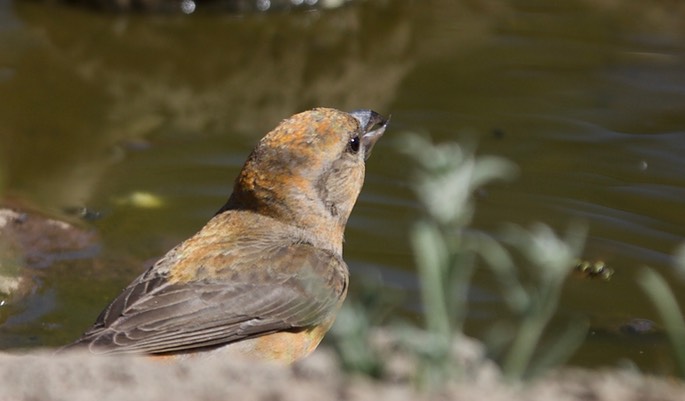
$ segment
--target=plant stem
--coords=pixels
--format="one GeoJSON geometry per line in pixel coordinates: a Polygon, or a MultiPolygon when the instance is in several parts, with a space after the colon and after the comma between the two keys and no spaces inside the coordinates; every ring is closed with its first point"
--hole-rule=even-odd
{"type": "Polygon", "coordinates": [[[640,274],[638,282],[656,307],[666,327],[667,333],[672,343],[679,368],[681,378],[685,378],[685,322],[677,301],[673,293],[664,278],[652,269],[644,269],[640,274]]]}

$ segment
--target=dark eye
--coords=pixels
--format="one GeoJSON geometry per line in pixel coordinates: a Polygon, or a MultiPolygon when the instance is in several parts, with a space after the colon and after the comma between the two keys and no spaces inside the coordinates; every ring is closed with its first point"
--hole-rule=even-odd
{"type": "Polygon", "coordinates": [[[350,141],[348,145],[348,151],[353,152],[351,153],[356,153],[359,151],[360,145],[360,140],[359,136],[354,136],[350,141]]]}

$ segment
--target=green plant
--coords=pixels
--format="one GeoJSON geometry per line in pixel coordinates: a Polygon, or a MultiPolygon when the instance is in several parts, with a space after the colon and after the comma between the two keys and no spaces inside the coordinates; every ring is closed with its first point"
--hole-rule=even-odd
{"type": "Polygon", "coordinates": [[[505,228],[503,235],[504,241],[514,249],[523,254],[523,262],[529,271],[526,280],[521,279],[518,273],[521,269],[516,265],[507,249],[494,240],[483,241],[477,248],[495,274],[503,292],[505,304],[518,320],[513,337],[503,360],[502,366],[505,376],[510,379],[520,379],[533,376],[552,366],[563,363],[580,344],[587,331],[587,325],[582,322],[575,322],[569,325],[566,331],[548,345],[538,358],[534,360],[534,354],[540,343],[545,329],[554,317],[565,280],[574,267],[575,261],[582,251],[585,237],[585,229],[581,226],[571,226],[563,238],[558,237],[548,226],[538,223],[527,229],[512,225],[505,228]]]}
{"type": "Polygon", "coordinates": [[[478,188],[494,180],[510,177],[515,170],[515,166],[506,160],[496,157],[475,158],[473,148],[455,143],[434,144],[427,138],[416,135],[407,135],[402,138],[399,148],[406,151],[416,164],[416,170],[411,182],[423,213],[412,229],[410,236],[419,278],[421,298],[424,310],[428,340],[420,351],[422,365],[420,382],[425,386],[431,386],[442,381],[447,377],[459,373],[459,366],[454,366],[450,350],[455,334],[460,333],[466,316],[468,287],[475,268],[475,255],[463,230],[470,224],[475,209],[473,195],[478,188]]]}
{"type": "Polygon", "coordinates": [[[374,326],[383,321],[396,307],[398,300],[382,292],[377,281],[364,281],[357,283],[356,297],[345,302],[336,319],[336,323],[331,329],[328,337],[337,353],[345,370],[349,372],[357,372],[375,378],[381,378],[385,372],[384,357],[370,342],[374,326]]]}
{"type": "MultiPolygon", "coordinates": [[[[685,319],[674,294],[665,279],[653,269],[649,268],[644,268],[640,273],[637,281],[655,306],[665,326],[666,331],[673,347],[681,378],[685,379],[685,319]]],[[[678,247],[675,253],[675,264],[681,277],[685,277],[685,245],[678,247]]]]}
{"type": "MultiPolygon", "coordinates": [[[[493,330],[495,337],[490,354],[503,350],[501,362],[505,377],[514,380],[527,378],[550,366],[563,362],[584,338],[587,327],[582,324],[572,325],[542,353],[538,352],[543,334],[556,310],[564,281],[575,265],[584,245],[585,229],[581,225],[572,226],[564,237],[559,237],[547,226],[538,223],[529,228],[506,225],[499,238],[470,228],[475,208],[474,194],[483,186],[497,180],[509,179],[516,174],[516,166],[503,158],[491,156],[476,156],[473,146],[454,143],[433,144],[428,138],[416,135],[407,135],[401,138],[398,148],[410,156],[416,166],[411,183],[422,212],[409,234],[416,264],[425,324],[423,328],[404,326],[396,331],[405,349],[414,355],[418,365],[416,377],[420,388],[428,389],[437,388],[447,381],[462,376],[462,368],[453,354],[455,338],[461,337],[468,310],[468,291],[474,273],[479,266],[487,266],[499,285],[504,303],[515,318],[515,324],[504,331],[493,330]]],[[[382,356],[369,345],[368,339],[372,322],[367,309],[353,301],[346,304],[331,332],[346,369],[381,377],[384,370],[382,356]]]]}
{"type": "Polygon", "coordinates": [[[573,226],[564,238],[557,237],[550,228],[542,224],[537,224],[528,229],[512,225],[507,226],[502,235],[503,243],[484,233],[466,229],[471,222],[475,207],[473,197],[478,188],[493,181],[510,178],[516,170],[513,164],[499,157],[487,156],[476,157],[472,147],[451,143],[434,145],[429,139],[415,135],[409,135],[402,139],[401,149],[409,149],[408,155],[416,162],[417,171],[412,181],[412,186],[424,213],[414,226],[411,237],[419,277],[427,331],[431,337],[432,346],[422,353],[424,382],[434,383],[459,371],[451,364],[450,345],[455,335],[461,332],[468,308],[467,295],[472,276],[478,264],[478,256],[484,260],[500,284],[505,303],[518,320],[513,337],[499,339],[499,343],[509,343],[502,365],[504,373],[509,379],[520,379],[533,374],[550,365],[560,363],[577,347],[586,332],[584,325],[574,325],[541,357],[534,361],[533,356],[540,343],[544,331],[556,311],[563,283],[581,252],[586,232],[583,227],[573,226]],[[523,280],[510,248],[522,255],[523,262],[529,269],[528,280],[523,280]]]}

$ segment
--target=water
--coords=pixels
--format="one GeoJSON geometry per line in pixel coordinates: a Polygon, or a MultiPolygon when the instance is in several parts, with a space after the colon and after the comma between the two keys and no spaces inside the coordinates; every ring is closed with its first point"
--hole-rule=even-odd
{"type": "MultiPolygon", "coordinates": [[[[633,319],[660,320],[636,284],[636,273],[647,264],[666,276],[678,294],[684,287],[674,274],[670,254],[684,240],[685,150],[685,7],[655,1],[606,3],[575,0],[558,5],[543,1],[465,2],[443,0],[410,2],[396,0],[364,2],[326,11],[245,15],[197,13],[189,16],[103,14],[50,4],[6,1],[0,9],[0,175],[5,195],[54,213],[81,206],[101,214],[99,219],[85,224],[99,235],[97,254],[91,258],[62,261],[31,273],[38,278],[29,295],[1,308],[0,347],[55,346],[73,339],[92,322],[103,306],[149,262],[200,228],[228,197],[233,178],[255,142],[283,118],[308,107],[369,108],[392,116],[392,127],[369,161],[366,185],[347,229],[345,256],[354,275],[352,292],[366,282],[380,282],[385,292],[403,295],[406,311],[418,311],[417,287],[407,233],[418,211],[408,188],[412,169],[390,142],[391,137],[405,131],[429,132],[437,141],[477,137],[480,153],[504,156],[519,164],[519,179],[489,187],[479,198],[474,227],[494,233],[506,221],[525,225],[541,220],[560,230],[576,219],[587,221],[590,233],[585,257],[605,260],[617,271],[610,282],[569,279],[559,315],[588,317],[594,329],[572,363],[585,366],[616,365],[628,359],[647,371],[671,373],[674,363],[663,335],[630,335],[620,328],[633,319]],[[150,194],[162,203],[157,208],[142,208],[132,202],[136,194],[150,194]]],[[[468,333],[480,337],[503,309],[494,286],[485,274],[477,279],[468,333]]]]}

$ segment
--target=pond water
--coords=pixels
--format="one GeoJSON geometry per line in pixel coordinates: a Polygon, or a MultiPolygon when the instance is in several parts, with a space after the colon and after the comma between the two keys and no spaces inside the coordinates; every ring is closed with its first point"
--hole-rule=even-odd
{"type": "MultiPolygon", "coordinates": [[[[407,233],[418,213],[410,188],[411,166],[389,138],[407,131],[428,133],[437,141],[477,137],[479,153],[500,155],[515,161],[520,170],[516,181],[490,186],[478,200],[474,228],[494,233],[505,221],[526,225],[540,220],[560,231],[579,218],[588,224],[589,234],[585,258],[606,260],[616,271],[611,281],[570,279],[566,287],[559,315],[588,317],[593,329],[571,363],[584,366],[610,366],[630,361],[646,371],[671,374],[675,364],[664,335],[627,335],[621,326],[636,319],[660,320],[635,280],[642,266],[652,266],[667,278],[678,295],[685,287],[673,270],[672,255],[685,233],[685,4],[657,1],[570,0],[559,4],[542,1],[364,1],[325,11],[238,15],[197,12],[191,15],[108,14],[54,4],[1,0],[0,5],[0,182],[4,196],[54,214],[84,206],[98,218],[83,223],[99,235],[96,254],[58,262],[35,273],[37,283],[26,297],[0,306],[0,347],[5,349],[61,345],[79,336],[111,298],[152,260],[200,228],[228,197],[234,176],[256,141],[283,118],[310,107],[327,106],[343,109],[370,108],[392,117],[392,125],[368,162],[366,185],[347,228],[345,256],[353,275],[352,295],[365,282],[378,282],[387,293],[402,294],[408,315],[418,306],[417,286],[407,233]]],[[[479,338],[503,310],[495,285],[478,276],[467,332],[479,338]]]]}

